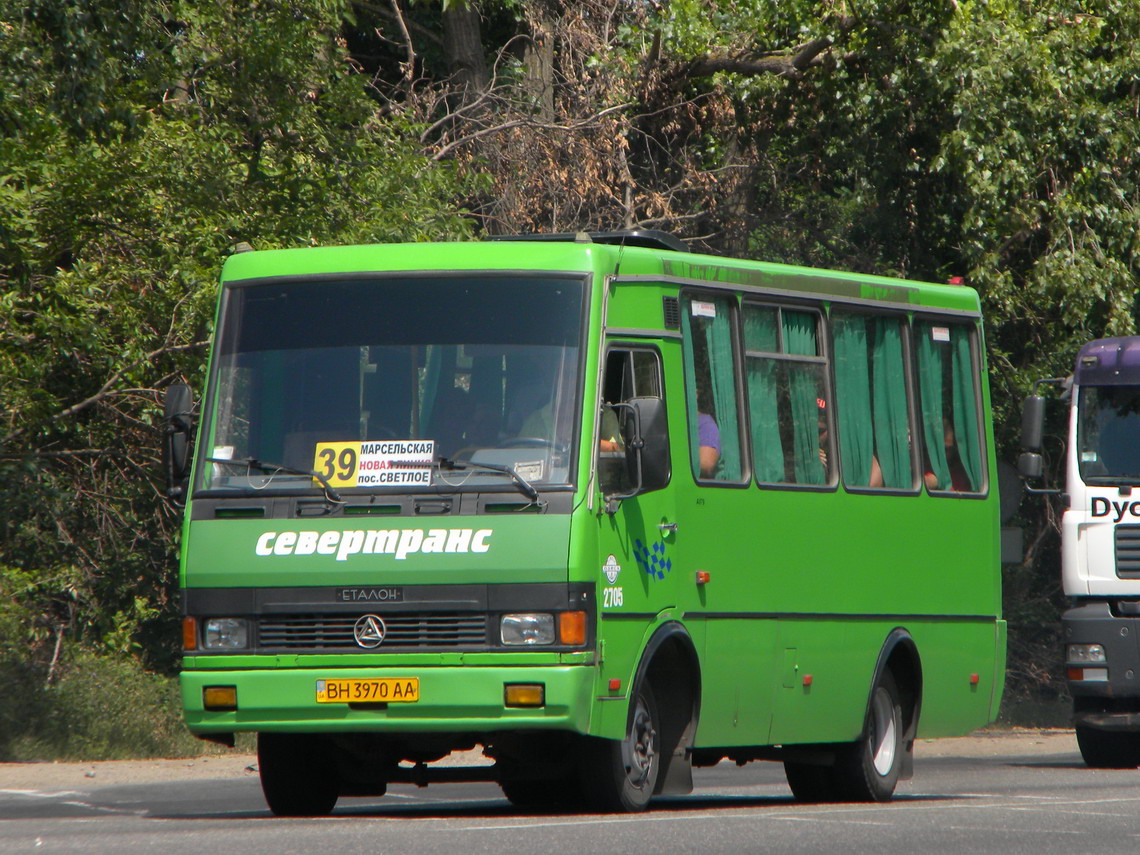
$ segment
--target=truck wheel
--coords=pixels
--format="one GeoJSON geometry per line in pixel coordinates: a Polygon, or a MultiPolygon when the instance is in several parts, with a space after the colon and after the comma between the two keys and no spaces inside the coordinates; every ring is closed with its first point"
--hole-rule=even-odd
{"type": "Polygon", "coordinates": [[[835,768],[837,788],[841,797],[852,801],[875,802],[888,801],[892,796],[900,774],[904,749],[902,707],[898,687],[890,670],[884,670],[875,684],[862,736],[838,756],[835,768]]]}
{"type": "Polygon", "coordinates": [[[309,734],[258,733],[258,766],[263,793],[270,810],[277,816],[309,816],[326,815],[331,812],[339,796],[337,779],[332,759],[321,748],[320,740],[309,734]]]}
{"type": "Polygon", "coordinates": [[[1084,762],[1091,768],[1112,769],[1128,769],[1140,766],[1140,733],[1106,731],[1077,725],[1075,729],[1078,745],[1084,762]]]}
{"type": "Polygon", "coordinates": [[[590,740],[580,768],[583,793],[594,807],[605,812],[638,812],[647,807],[655,790],[660,770],[660,723],[656,701],[651,688],[646,682],[638,688],[630,719],[626,737],[621,741],[600,739],[590,740]]]}

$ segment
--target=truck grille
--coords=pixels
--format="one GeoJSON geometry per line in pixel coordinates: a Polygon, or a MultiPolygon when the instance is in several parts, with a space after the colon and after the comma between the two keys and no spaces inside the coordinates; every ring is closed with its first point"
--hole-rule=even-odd
{"type": "Polygon", "coordinates": [[[484,614],[427,613],[423,614],[395,614],[382,617],[387,633],[378,649],[366,650],[356,644],[353,630],[359,615],[312,615],[262,616],[258,622],[258,647],[263,648],[355,651],[362,652],[376,652],[394,647],[442,649],[487,646],[487,620],[484,614]]]}
{"type": "Polygon", "coordinates": [[[1115,529],[1115,551],[1117,575],[1121,578],[1140,578],[1140,526],[1134,525],[1117,525],[1115,529]]]}

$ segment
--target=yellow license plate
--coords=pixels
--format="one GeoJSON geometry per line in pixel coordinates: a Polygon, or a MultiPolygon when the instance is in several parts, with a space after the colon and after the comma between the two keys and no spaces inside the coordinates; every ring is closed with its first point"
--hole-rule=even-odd
{"type": "Polygon", "coordinates": [[[321,703],[410,703],[419,701],[419,685],[418,678],[384,678],[382,679],[325,679],[316,681],[316,702],[321,703]]]}

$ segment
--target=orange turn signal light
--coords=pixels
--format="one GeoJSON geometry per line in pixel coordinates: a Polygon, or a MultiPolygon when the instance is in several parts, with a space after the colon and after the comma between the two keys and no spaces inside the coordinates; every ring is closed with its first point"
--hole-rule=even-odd
{"type": "Polygon", "coordinates": [[[197,649],[197,632],[196,619],[193,617],[184,617],[182,623],[182,647],[184,651],[193,651],[197,649]]]}
{"type": "Polygon", "coordinates": [[[559,633],[561,644],[571,646],[581,646],[586,644],[586,611],[568,611],[559,613],[559,633]]]}
{"type": "Polygon", "coordinates": [[[203,704],[206,710],[215,711],[231,711],[237,709],[237,695],[236,686],[208,686],[203,688],[203,704]]]}
{"type": "Polygon", "coordinates": [[[544,705],[544,684],[505,684],[504,689],[504,703],[506,707],[540,707],[544,705]]]}

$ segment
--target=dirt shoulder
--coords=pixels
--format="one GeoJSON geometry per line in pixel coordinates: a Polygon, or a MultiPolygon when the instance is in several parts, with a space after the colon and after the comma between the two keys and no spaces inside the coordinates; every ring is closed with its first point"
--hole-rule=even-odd
{"type": "MultiPolygon", "coordinates": [[[[250,778],[257,780],[257,757],[251,754],[234,753],[193,758],[132,761],[114,761],[83,763],[0,763],[0,790],[74,790],[89,791],[95,788],[181,780],[250,778]]],[[[1014,729],[1010,730],[983,730],[966,737],[918,740],[915,749],[916,757],[968,757],[1045,755],[1074,753],[1078,751],[1073,730],[1014,729]]],[[[488,762],[477,750],[452,755],[442,762],[452,765],[481,765],[488,762]]]]}

